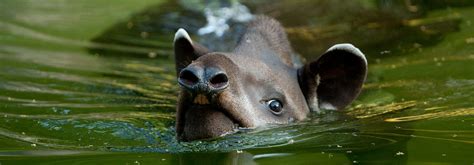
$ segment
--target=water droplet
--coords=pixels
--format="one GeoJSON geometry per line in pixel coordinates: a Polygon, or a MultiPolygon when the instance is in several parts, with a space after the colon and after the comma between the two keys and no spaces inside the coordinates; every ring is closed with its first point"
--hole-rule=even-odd
{"type": "Polygon", "coordinates": [[[294,142],[293,138],[292,140],[291,138],[288,142],[288,144],[293,144],[294,142]]]}
{"type": "Polygon", "coordinates": [[[144,39],[149,37],[149,33],[147,32],[141,32],[140,35],[143,39],[144,37],[144,39]]]}
{"type": "Polygon", "coordinates": [[[296,120],[292,117],[289,117],[288,120],[289,123],[292,123],[296,120]]]}
{"type": "Polygon", "coordinates": [[[396,154],[397,156],[401,156],[405,154],[404,153],[400,151],[399,150],[396,154]]]}
{"type": "Polygon", "coordinates": [[[66,115],[70,113],[72,111],[68,109],[64,109],[61,113],[61,114],[66,115]]]}
{"type": "Polygon", "coordinates": [[[388,54],[392,52],[388,50],[385,50],[380,52],[381,55],[386,54],[388,54]]]}
{"type": "Polygon", "coordinates": [[[127,23],[127,28],[129,29],[133,28],[134,25],[133,22],[132,23],[131,21],[127,23]]]}
{"type": "Polygon", "coordinates": [[[422,45],[418,43],[414,43],[413,46],[415,48],[421,48],[422,46],[422,45]]]}
{"type": "Polygon", "coordinates": [[[149,58],[155,58],[157,55],[157,53],[155,52],[149,52],[148,55],[149,58]]]}

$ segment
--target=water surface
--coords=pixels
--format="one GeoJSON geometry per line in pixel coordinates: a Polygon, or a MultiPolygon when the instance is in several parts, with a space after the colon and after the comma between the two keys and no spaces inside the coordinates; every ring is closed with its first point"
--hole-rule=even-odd
{"type": "Polygon", "coordinates": [[[474,164],[474,27],[474,7],[471,1],[444,2],[436,1],[412,3],[387,0],[359,1],[305,1],[218,1],[201,2],[193,1],[104,1],[62,1],[6,0],[0,3],[0,164],[27,163],[43,164],[90,163],[136,164],[149,163],[178,163],[205,164],[218,162],[232,164],[306,164],[310,162],[346,164],[371,163],[413,164],[418,163],[443,163],[474,164]],[[220,138],[213,141],[177,142],[174,137],[174,114],[178,87],[175,79],[172,43],[174,32],[178,27],[186,27],[196,40],[216,50],[227,50],[234,45],[245,21],[229,17],[228,28],[220,38],[217,33],[198,34],[200,29],[209,25],[204,11],[218,11],[236,4],[243,5],[252,14],[265,14],[276,18],[284,24],[295,50],[308,60],[315,59],[332,44],[349,41],[365,52],[369,62],[369,76],[360,97],[343,112],[328,112],[324,114],[313,114],[309,120],[297,124],[267,129],[253,130],[220,138]]]}

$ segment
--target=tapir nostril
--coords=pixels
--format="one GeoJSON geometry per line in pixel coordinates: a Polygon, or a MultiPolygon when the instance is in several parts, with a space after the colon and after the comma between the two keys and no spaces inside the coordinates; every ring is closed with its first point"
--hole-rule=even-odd
{"type": "Polygon", "coordinates": [[[229,83],[227,75],[217,68],[211,67],[201,68],[203,67],[187,67],[181,71],[178,78],[178,82],[181,86],[194,93],[216,93],[221,91],[227,87],[229,83]]]}
{"type": "Polygon", "coordinates": [[[215,88],[224,88],[226,87],[228,83],[228,79],[227,75],[223,73],[219,73],[219,74],[213,76],[209,81],[210,85],[215,88]]]}
{"type": "Polygon", "coordinates": [[[199,81],[199,79],[192,71],[188,70],[184,70],[180,73],[179,78],[179,80],[183,83],[185,83],[187,85],[193,85],[198,83],[199,81]]]}

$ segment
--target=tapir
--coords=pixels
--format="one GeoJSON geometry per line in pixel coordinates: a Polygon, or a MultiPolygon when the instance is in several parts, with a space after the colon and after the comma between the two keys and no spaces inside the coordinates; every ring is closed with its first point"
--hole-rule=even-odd
{"type": "Polygon", "coordinates": [[[351,44],[337,44],[331,47],[316,60],[303,64],[299,63],[287,37],[284,29],[279,22],[272,18],[265,16],[256,16],[247,26],[236,47],[228,52],[214,52],[193,41],[185,30],[181,28],[176,32],[174,39],[174,48],[177,79],[180,89],[177,103],[176,122],[177,139],[181,141],[189,141],[201,139],[210,139],[230,134],[241,128],[258,128],[276,124],[286,124],[303,120],[312,112],[319,112],[323,110],[341,110],[353,101],[359,94],[367,74],[367,61],[363,53],[351,44]]]}

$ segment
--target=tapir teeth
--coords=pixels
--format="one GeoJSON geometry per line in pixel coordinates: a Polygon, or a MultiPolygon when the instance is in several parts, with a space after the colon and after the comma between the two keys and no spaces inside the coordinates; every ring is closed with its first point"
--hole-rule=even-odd
{"type": "Polygon", "coordinates": [[[200,97],[198,96],[196,96],[193,102],[193,103],[198,104],[200,104],[200,97]]]}
{"type": "Polygon", "coordinates": [[[204,105],[209,104],[209,99],[208,101],[207,97],[201,94],[200,94],[196,96],[193,102],[196,104],[204,105]]]}
{"type": "Polygon", "coordinates": [[[209,104],[209,99],[208,101],[207,97],[203,96],[202,99],[202,103],[205,104],[209,104]]]}

